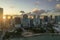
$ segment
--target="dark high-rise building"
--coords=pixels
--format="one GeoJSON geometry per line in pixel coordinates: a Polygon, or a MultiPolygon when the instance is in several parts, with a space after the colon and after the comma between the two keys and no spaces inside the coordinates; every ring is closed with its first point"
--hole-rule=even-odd
{"type": "Polygon", "coordinates": [[[15,24],[21,24],[21,20],[20,17],[15,17],[15,24]]]}
{"type": "Polygon", "coordinates": [[[56,24],[58,22],[60,22],[60,16],[55,16],[55,20],[56,24]]]}
{"type": "Polygon", "coordinates": [[[26,28],[30,26],[30,19],[29,19],[27,14],[24,14],[23,17],[22,21],[21,19],[21,24],[22,24],[24,28],[26,28]]]}
{"type": "Polygon", "coordinates": [[[48,22],[48,16],[44,16],[44,22],[48,22]]]}
{"type": "Polygon", "coordinates": [[[0,8],[0,16],[3,16],[3,8],[0,8]]]}
{"type": "Polygon", "coordinates": [[[2,22],[3,16],[3,8],[0,8],[0,24],[2,22]]]}
{"type": "Polygon", "coordinates": [[[54,19],[52,17],[54,16],[50,15],[50,20],[54,19]]]}

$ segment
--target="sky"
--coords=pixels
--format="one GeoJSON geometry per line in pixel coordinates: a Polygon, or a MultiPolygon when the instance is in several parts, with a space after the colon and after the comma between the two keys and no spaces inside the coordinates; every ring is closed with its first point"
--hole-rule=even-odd
{"type": "Polygon", "coordinates": [[[0,7],[4,9],[4,14],[7,15],[12,15],[19,14],[17,15],[22,14],[20,12],[21,10],[27,12],[25,13],[30,12],[33,10],[37,8],[38,9],[49,10],[56,9],[56,8],[60,9],[60,0],[0,0],[0,7]]]}

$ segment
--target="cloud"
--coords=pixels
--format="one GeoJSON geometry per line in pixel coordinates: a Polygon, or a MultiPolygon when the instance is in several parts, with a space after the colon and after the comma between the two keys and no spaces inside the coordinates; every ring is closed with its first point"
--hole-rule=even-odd
{"type": "Polygon", "coordinates": [[[54,12],[60,12],[60,4],[56,4],[55,7],[54,12]]]}
{"type": "MultiPolygon", "coordinates": [[[[4,0],[0,0],[2,1],[4,0]]],[[[7,1],[9,0],[5,0],[7,1]]]]}
{"type": "Polygon", "coordinates": [[[39,15],[40,14],[45,12],[45,10],[41,9],[34,8],[32,11],[32,13],[39,15]]]}
{"type": "Polygon", "coordinates": [[[13,6],[9,6],[9,8],[16,8],[13,6]]]}
{"type": "Polygon", "coordinates": [[[60,0],[55,0],[58,2],[60,0]]]}
{"type": "Polygon", "coordinates": [[[48,2],[52,2],[54,0],[48,0],[48,2]]]}
{"type": "Polygon", "coordinates": [[[31,11],[33,12],[37,12],[41,9],[35,8],[31,11]]]}
{"type": "Polygon", "coordinates": [[[56,4],[56,8],[59,9],[60,9],[60,4],[56,4]]]}
{"type": "Polygon", "coordinates": [[[35,5],[39,5],[40,3],[41,2],[37,1],[36,0],[35,5]]]}

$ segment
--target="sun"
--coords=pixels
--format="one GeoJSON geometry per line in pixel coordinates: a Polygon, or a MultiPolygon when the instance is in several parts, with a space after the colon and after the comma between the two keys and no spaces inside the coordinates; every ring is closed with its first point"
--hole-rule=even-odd
{"type": "Polygon", "coordinates": [[[3,16],[3,19],[6,19],[6,16],[3,16]]]}

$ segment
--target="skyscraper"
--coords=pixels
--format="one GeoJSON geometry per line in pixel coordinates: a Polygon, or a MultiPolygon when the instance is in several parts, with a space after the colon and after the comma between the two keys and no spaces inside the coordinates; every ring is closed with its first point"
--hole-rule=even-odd
{"type": "Polygon", "coordinates": [[[56,23],[60,22],[60,16],[55,16],[55,21],[56,23]]]}
{"type": "Polygon", "coordinates": [[[44,16],[44,22],[48,22],[48,16],[44,16]]]}
{"type": "Polygon", "coordinates": [[[26,28],[30,27],[30,19],[29,19],[27,14],[24,14],[23,17],[22,21],[21,19],[21,24],[22,24],[24,28],[26,28]]]}
{"type": "Polygon", "coordinates": [[[3,15],[3,8],[0,8],[0,31],[2,27],[3,15]]]}
{"type": "Polygon", "coordinates": [[[0,8],[0,24],[2,22],[3,16],[3,8],[0,8]]]}
{"type": "Polygon", "coordinates": [[[0,8],[0,16],[3,16],[3,8],[0,8]]]}

